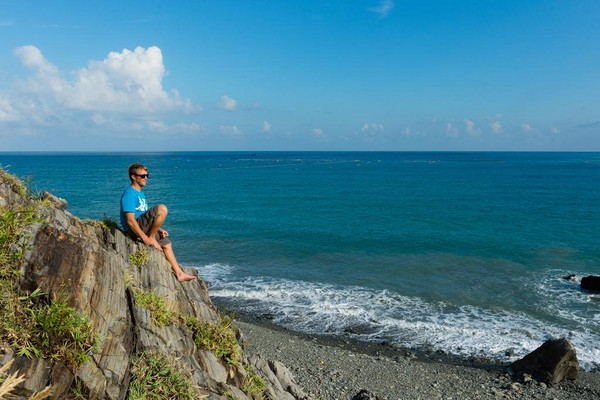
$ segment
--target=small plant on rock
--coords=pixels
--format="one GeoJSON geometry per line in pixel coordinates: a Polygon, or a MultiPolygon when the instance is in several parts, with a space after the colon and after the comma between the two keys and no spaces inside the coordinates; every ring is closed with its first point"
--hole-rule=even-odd
{"type": "Polygon", "coordinates": [[[233,320],[227,316],[223,316],[220,322],[215,324],[206,322],[202,322],[192,316],[184,316],[184,323],[192,330],[195,342],[198,347],[213,352],[217,357],[222,359],[231,365],[238,365],[240,358],[240,350],[235,331],[232,327],[233,320]]]}
{"type": "Polygon", "coordinates": [[[149,261],[149,256],[148,251],[146,248],[142,248],[137,251],[129,255],[129,261],[132,265],[140,267],[146,265],[149,261]]]}
{"type": "Polygon", "coordinates": [[[170,310],[167,303],[166,298],[160,296],[153,292],[149,292],[138,289],[133,290],[135,304],[150,311],[152,321],[158,326],[163,326],[172,324],[175,320],[175,315],[170,310]]]}
{"type": "Polygon", "coordinates": [[[259,400],[265,399],[267,397],[265,392],[266,390],[266,385],[262,377],[258,375],[250,364],[244,364],[244,368],[246,371],[247,375],[244,381],[241,390],[250,396],[254,399],[259,400]]]}
{"type": "Polygon", "coordinates": [[[128,400],[153,400],[176,399],[187,400],[196,398],[190,379],[183,371],[182,367],[173,360],[161,354],[146,353],[142,353],[133,361],[131,371],[132,376],[129,388],[128,400]]]}

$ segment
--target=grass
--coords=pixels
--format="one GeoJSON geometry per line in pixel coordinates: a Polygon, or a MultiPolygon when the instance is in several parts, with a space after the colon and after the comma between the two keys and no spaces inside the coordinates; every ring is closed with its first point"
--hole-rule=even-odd
{"type": "Polygon", "coordinates": [[[244,368],[246,371],[247,375],[242,386],[241,390],[256,400],[262,400],[267,397],[266,392],[266,385],[264,381],[254,370],[250,364],[244,364],[244,368]]]}
{"type": "Polygon", "coordinates": [[[132,265],[140,267],[146,265],[149,261],[149,254],[147,248],[142,248],[137,251],[129,255],[129,261],[132,265]]]}
{"type": "Polygon", "coordinates": [[[219,358],[231,365],[238,365],[241,358],[239,344],[237,340],[236,333],[232,327],[233,319],[227,316],[223,316],[220,322],[216,324],[209,323],[200,321],[196,318],[191,316],[184,316],[184,323],[191,329],[193,333],[194,341],[199,348],[213,352],[219,358]]]}
{"type": "Polygon", "coordinates": [[[142,353],[133,361],[131,369],[131,378],[128,396],[128,400],[164,400],[175,399],[182,400],[198,398],[194,392],[189,374],[182,372],[183,368],[174,361],[163,355],[150,353],[142,353]]]}
{"type": "MultiPolygon", "coordinates": [[[[0,207],[0,316],[0,343],[9,346],[22,356],[47,358],[64,362],[72,368],[76,368],[86,362],[90,353],[95,350],[99,341],[93,330],[89,319],[78,314],[76,310],[68,305],[64,295],[52,300],[42,292],[39,288],[30,293],[22,292],[18,283],[19,276],[27,239],[26,227],[41,220],[36,216],[35,203],[30,201],[28,205],[13,207],[0,207]]],[[[0,169],[0,183],[8,183],[14,191],[24,197],[29,194],[25,185],[16,178],[0,169]]]]}
{"type": "Polygon", "coordinates": [[[84,222],[91,224],[104,230],[105,231],[112,231],[116,229],[118,229],[118,223],[112,218],[105,215],[102,219],[98,220],[92,219],[85,219],[84,222]]]}
{"type": "Polygon", "coordinates": [[[35,333],[34,338],[35,345],[40,352],[51,359],[64,361],[70,366],[75,368],[86,363],[90,353],[96,351],[99,344],[99,339],[93,329],[91,322],[88,318],[77,313],[75,309],[67,304],[66,297],[62,295],[47,305],[30,309],[30,313],[33,320],[35,333]]]}
{"type": "Polygon", "coordinates": [[[169,325],[175,322],[176,316],[169,308],[165,297],[161,297],[153,292],[148,292],[135,288],[133,290],[134,300],[137,305],[150,311],[152,321],[158,326],[162,326],[169,325]]]}

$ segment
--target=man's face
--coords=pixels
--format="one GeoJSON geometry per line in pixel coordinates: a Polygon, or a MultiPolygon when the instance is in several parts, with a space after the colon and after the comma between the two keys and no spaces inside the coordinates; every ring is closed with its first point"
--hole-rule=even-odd
{"type": "Polygon", "coordinates": [[[144,187],[146,185],[149,175],[147,171],[148,170],[141,169],[137,169],[133,175],[132,176],[133,179],[135,183],[137,183],[140,187],[144,187]]]}

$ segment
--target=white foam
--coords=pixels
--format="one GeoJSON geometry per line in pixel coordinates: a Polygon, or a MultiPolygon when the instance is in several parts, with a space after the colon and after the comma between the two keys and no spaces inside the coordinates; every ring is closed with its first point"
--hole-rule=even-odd
{"type": "Polygon", "coordinates": [[[429,303],[415,297],[404,296],[385,290],[377,291],[359,287],[339,287],[331,285],[262,277],[230,280],[232,267],[218,264],[212,264],[199,269],[203,277],[209,283],[211,296],[225,298],[236,303],[233,307],[254,314],[271,314],[274,318],[274,322],[290,329],[315,334],[350,335],[356,339],[368,341],[385,341],[408,348],[425,348],[467,357],[487,357],[503,361],[511,361],[528,354],[549,338],[567,337],[576,347],[579,361],[584,369],[600,368],[600,351],[596,345],[600,340],[596,318],[593,326],[579,324],[581,316],[568,314],[569,321],[576,324],[576,329],[570,329],[562,325],[541,321],[523,313],[517,313],[471,306],[458,307],[441,302],[429,303]]]}

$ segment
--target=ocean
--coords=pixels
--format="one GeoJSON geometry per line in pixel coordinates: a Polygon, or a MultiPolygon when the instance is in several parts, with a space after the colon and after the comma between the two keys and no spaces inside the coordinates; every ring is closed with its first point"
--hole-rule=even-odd
{"type": "Polygon", "coordinates": [[[587,371],[600,368],[600,295],[580,290],[581,277],[600,272],[600,153],[368,152],[183,152],[165,153],[0,153],[0,166],[28,181],[33,192],[49,191],[69,202],[69,211],[80,218],[118,218],[120,195],[128,184],[127,167],[135,161],[148,165],[150,176],[145,192],[150,205],[165,203],[169,209],[167,225],[180,264],[195,268],[209,285],[211,296],[232,311],[269,318],[286,328],[307,333],[345,336],[364,341],[383,342],[407,348],[444,352],[463,357],[483,357],[505,362],[520,358],[550,338],[566,337],[575,345],[580,363],[587,371]]]}

